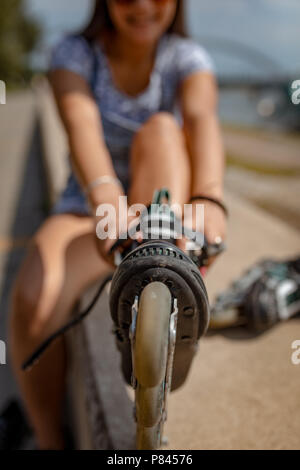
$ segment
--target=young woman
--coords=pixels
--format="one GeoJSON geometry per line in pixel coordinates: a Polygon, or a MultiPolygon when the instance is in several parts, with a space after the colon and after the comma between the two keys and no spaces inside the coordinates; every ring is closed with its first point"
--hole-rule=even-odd
{"type": "Polygon", "coordinates": [[[205,235],[211,243],[218,237],[225,238],[225,219],[221,204],[223,197],[223,153],[217,116],[217,90],[210,58],[202,47],[184,36],[182,29],[183,0],[98,0],[92,20],[82,34],[65,37],[54,50],[51,63],[50,80],[62,120],[68,136],[71,157],[72,171],[66,189],[54,209],[53,213],[38,231],[34,237],[15,283],[11,321],[11,349],[14,366],[29,416],[35,431],[40,449],[62,449],[64,445],[61,418],[65,371],[65,355],[63,341],[57,341],[42,357],[38,364],[26,373],[20,372],[20,365],[42,340],[65,321],[75,302],[86,287],[111,269],[107,251],[115,240],[98,240],[95,234],[95,208],[101,203],[112,203],[118,211],[119,197],[127,193],[129,204],[151,202],[154,189],[165,187],[171,189],[172,201],[182,205],[196,195],[202,196],[192,204],[205,203],[205,235]]]}

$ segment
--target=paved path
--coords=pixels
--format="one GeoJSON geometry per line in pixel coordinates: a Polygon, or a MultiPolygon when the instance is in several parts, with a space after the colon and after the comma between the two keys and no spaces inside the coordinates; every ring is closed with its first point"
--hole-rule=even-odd
{"type": "Polygon", "coordinates": [[[300,175],[296,176],[270,175],[263,174],[252,171],[247,171],[244,169],[231,166],[227,170],[225,180],[226,187],[238,197],[241,195],[247,200],[259,207],[276,216],[281,220],[300,231],[300,175]]]}
{"type": "Polygon", "coordinates": [[[250,132],[240,130],[238,131],[225,127],[223,134],[225,146],[229,155],[247,164],[266,167],[275,170],[281,170],[293,168],[299,173],[300,167],[300,137],[284,137],[280,132],[273,132],[263,133],[259,131],[255,133],[254,131],[250,132]]]}
{"type": "MultiPolygon", "coordinates": [[[[241,329],[228,330],[215,334],[210,334],[201,341],[200,351],[193,365],[192,372],[185,387],[171,395],[166,433],[170,440],[169,448],[208,449],[300,449],[300,365],[291,365],[291,342],[300,338],[300,318],[279,325],[263,335],[255,337],[244,333],[241,329]]],[[[267,256],[278,257],[291,256],[300,252],[300,241],[298,233],[264,212],[255,208],[239,197],[238,199],[228,193],[227,198],[231,213],[228,238],[228,250],[213,267],[207,278],[208,289],[211,298],[257,259],[267,256]]]]}

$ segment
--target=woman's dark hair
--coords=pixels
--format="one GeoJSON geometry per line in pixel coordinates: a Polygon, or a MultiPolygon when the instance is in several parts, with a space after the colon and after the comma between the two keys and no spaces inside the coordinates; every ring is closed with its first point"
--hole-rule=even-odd
{"type": "MultiPolygon", "coordinates": [[[[107,0],[96,0],[94,9],[91,20],[88,24],[80,34],[85,37],[88,41],[93,41],[101,32],[112,31],[114,27],[110,17],[107,5],[107,0]]],[[[176,12],[173,21],[166,32],[178,34],[182,36],[186,36],[184,16],[184,0],[177,0],[177,5],[176,12]]]]}

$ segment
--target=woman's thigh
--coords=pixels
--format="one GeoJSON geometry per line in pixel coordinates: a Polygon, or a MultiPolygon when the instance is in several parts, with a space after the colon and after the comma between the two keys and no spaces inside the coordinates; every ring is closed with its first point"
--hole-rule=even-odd
{"type": "Polygon", "coordinates": [[[87,286],[112,269],[100,256],[96,248],[94,224],[90,217],[82,217],[70,214],[60,214],[49,217],[34,236],[18,274],[14,289],[14,300],[18,309],[22,306],[23,318],[31,323],[33,329],[37,335],[48,332],[61,324],[80,295],[87,286]]]}

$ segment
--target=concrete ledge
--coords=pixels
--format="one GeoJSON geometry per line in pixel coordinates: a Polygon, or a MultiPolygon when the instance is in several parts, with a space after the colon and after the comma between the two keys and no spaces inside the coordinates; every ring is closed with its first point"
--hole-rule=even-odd
{"type": "Polygon", "coordinates": [[[37,111],[41,129],[43,145],[44,161],[46,172],[49,191],[50,204],[54,204],[63,189],[64,189],[69,171],[68,158],[68,147],[66,135],[56,108],[52,92],[48,82],[44,77],[36,77],[33,81],[32,85],[35,95],[37,106],[37,111]]]}
{"type": "MultiPolygon", "coordinates": [[[[133,418],[133,404],[129,397],[121,375],[119,354],[115,346],[112,331],[112,321],[109,313],[107,292],[104,292],[98,302],[90,316],[80,325],[68,334],[69,363],[70,367],[69,378],[69,392],[74,434],[78,449],[84,450],[89,449],[105,450],[114,449],[134,449],[135,433],[135,424],[133,418]]],[[[86,292],[81,301],[79,309],[84,309],[95,293],[101,280],[86,292]]]]}
{"type": "MultiPolygon", "coordinates": [[[[72,383],[76,386],[84,380],[86,410],[89,426],[89,432],[92,438],[92,448],[99,449],[133,449],[135,440],[135,423],[133,417],[133,404],[129,397],[121,374],[119,353],[116,348],[115,341],[112,331],[112,322],[109,311],[107,291],[102,293],[98,303],[91,314],[77,330],[77,335],[81,336],[81,349],[73,354],[74,363],[78,363],[80,357],[82,375],[78,374],[78,380],[72,383]]],[[[99,285],[100,281],[83,296],[80,309],[87,305],[93,296],[99,285]]],[[[79,447],[82,448],[82,444],[86,438],[87,432],[80,428],[79,433],[79,447]]]]}

